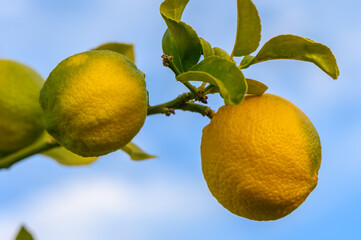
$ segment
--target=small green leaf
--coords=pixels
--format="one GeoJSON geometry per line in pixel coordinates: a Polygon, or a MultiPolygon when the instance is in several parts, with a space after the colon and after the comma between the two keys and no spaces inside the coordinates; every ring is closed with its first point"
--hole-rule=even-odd
{"type": "Polygon", "coordinates": [[[214,51],[214,55],[221,57],[225,59],[230,60],[230,55],[224,50],[218,47],[214,47],[213,49],[214,51]]]}
{"type": "Polygon", "coordinates": [[[63,147],[57,147],[50,150],[40,153],[51,158],[55,160],[59,163],[63,165],[72,166],[87,165],[92,163],[97,160],[97,157],[82,157],[76,154],[69,151],[63,147]]]}
{"type": "Polygon", "coordinates": [[[247,55],[253,52],[258,48],[261,37],[261,23],[259,15],[257,10],[255,6],[251,0],[237,0],[237,30],[236,39],[233,51],[231,56],[242,56],[247,55]]]}
{"type": "Polygon", "coordinates": [[[339,71],[336,60],[331,50],[326,46],[322,44],[313,41],[309,39],[293,35],[279,35],[266,42],[259,52],[256,56],[253,64],[269,60],[278,59],[289,59],[305,61],[312,62],[334,79],[337,79],[339,75],[339,71]]]}
{"type": "Polygon", "coordinates": [[[156,158],[156,156],[150,155],[146,153],[136,145],[133,143],[131,142],[127,144],[127,145],[122,148],[120,148],[130,156],[132,160],[143,160],[147,159],[156,158]]]}
{"type": "Polygon", "coordinates": [[[220,57],[214,56],[205,59],[196,65],[191,68],[190,71],[180,74],[177,78],[177,80],[182,82],[191,81],[201,81],[209,83],[214,85],[218,87],[221,95],[224,99],[226,105],[234,105],[238,104],[243,100],[245,95],[247,91],[247,85],[243,74],[234,62],[225,59],[220,57]]]}
{"type": "Polygon", "coordinates": [[[189,1],[190,0],[165,0],[160,6],[160,10],[161,14],[166,16],[168,18],[178,21],[180,20],[184,10],[189,1]]]}
{"type": "Polygon", "coordinates": [[[214,51],[211,46],[209,42],[208,42],[202,38],[200,38],[201,45],[202,47],[202,51],[204,58],[210,57],[215,55],[214,52],[214,51]]]}
{"type": "Polygon", "coordinates": [[[34,240],[33,236],[32,236],[24,226],[22,226],[17,235],[15,239],[16,240],[34,240]]]}
{"type": "Polygon", "coordinates": [[[126,56],[131,60],[134,62],[135,62],[134,44],[129,44],[114,42],[110,42],[101,45],[93,49],[94,50],[108,50],[112,51],[117,52],[126,56]]]}
{"type": "Polygon", "coordinates": [[[161,4],[160,8],[160,12],[168,27],[168,29],[163,36],[162,45],[163,50],[164,54],[168,55],[173,57],[173,61],[177,68],[182,72],[187,71],[191,67],[198,62],[202,52],[202,48],[200,40],[197,34],[192,27],[181,21],[180,20],[182,14],[185,7],[189,0],[166,0],[161,4]]]}
{"type": "Polygon", "coordinates": [[[258,81],[252,79],[248,79],[247,77],[246,81],[248,86],[248,89],[247,94],[261,95],[269,88],[266,85],[258,81]]]}
{"type": "Polygon", "coordinates": [[[249,55],[245,55],[240,64],[240,68],[243,69],[244,69],[251,65],[253,62],[255,58],[256,57],[249,55]]]}

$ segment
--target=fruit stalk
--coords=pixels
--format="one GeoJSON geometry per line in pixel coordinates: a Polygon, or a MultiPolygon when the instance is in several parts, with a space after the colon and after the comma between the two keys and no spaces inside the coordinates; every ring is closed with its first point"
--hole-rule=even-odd
{"type": "Polygon", "coordinates": [[[51,137],[46,133],[34,143],[20,150],[10,154],[2,158],[0,158],[0,169],[9,168],[14,164],[28,157],[59,146],[59,144],[51,137]]]}
{"type": "Polygon", "coordinates": [[[174,114],[174,110],[178,109],[186,111],[196,112],[201,114],[204,116],[206,116],[211,119],[214,115],[214,111],[212,110],[207,106],[202,105],[191,102],[188,101],[193,100],[194,100],[198,98],[198,96],[191,92],[187,92],[189,93],[184,93],[180,95],[176,98],[168,102],[161,104],[153,106],[149,106],[148,109],[148,115],[161,114],[166,114],[168,117],[170,114],[174,114]]]}
{"type": "MultiPolygon", "coordinates": [[[[166,67],[170,68],[176,76],[180,75],[181,73],[181,72],[174,63],[173,61],[173,57],[164,54],[161,56],[163,60],[163,65],[166,67]]],[[[197,88],[188,82],[183,82],[183,83],[193,94],[198,95],[198,92],[197,88]]]]}

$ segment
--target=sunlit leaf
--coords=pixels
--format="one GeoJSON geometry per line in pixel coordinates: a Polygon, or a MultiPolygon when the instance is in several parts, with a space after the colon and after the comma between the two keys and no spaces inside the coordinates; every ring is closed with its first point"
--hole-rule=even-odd
{"type": "Polygon", "coordinates": [[[248,79],[247,77],[246,81],[248,86],[248,89],[247,94],[261,95],[269,88],[266,85],[258,81],[252,79],[248,79]]]}
{"type": "Polygon", "coordinates": [[[225,59],[220,57],[215,56],[213,57],[206,58],[196,65],[192,67],[189,71],[179,75],[176,79],[182,82],[189,81],[200,81],[209,83],[214,85],[218,87],[221,95],[224,99],[226,105],[234,105],[239,103],[243,100],[245,95],[247,91],[247,87],[243,73],[239,69],[234,62],[225,59]]]}
{"type": "Polygon", "coordinates": [[[266,42],[254,59],[253,64],[269,60],[278,59],[289,59],[305,61],[312,62],[320,68],[331,77],[334,79],[337,79],[339,75],[339,71],[336,60],[333,54],[329,48],[323,44],[317,43],[309,39],[293,35],[279,35],[266,42]]]}
{"type": "Polygon", "coordinates": [[[126,56],[134,62],[135,60],[134,46],[133,44],[129,44],[114,42],[111,42],[100,45],[92,50],[108,50],[117,52],[126,56]]]}
{"type": "Polygon", "coordinates": [[[258,48],[261,37],[261,23],[259,15],[257,10],[255,6],[251,0],[237,0],[237,28],[236,39],[234,47],[232,54],[234,56],[242,56],[247,55],[253,52],[258,48]]]}
{"type": "Polygon", "coordinates": [[[71,166],[86,165],[90,164],[97,160],[97,157],[83,157],[69,151],[63,147],[57,147],[50,150],[40,153],[51,158],[55,160],[59,163],[63,165],[71,166]]]}
{"type": "Polygon", "coordinates": [[[161,4],[160,9],[161,14],[167,25],[168,29],[163,36],[162,45],[163,50],[164,54],[174,57],[173,58],[174,63],[180,72],[186,71],[195,64],[199,61],[202,52],[202,48],[200,40],[197,34],[193,28],[180,20],[181,16],[186,5],[188,1],[176,0],[166,0],[161,4]]]}
{"type": "Polygon", "coordinates": [[[215,55],[214,51],[211,46],[209,42],[208,42],[202,38],[200,38],[201,45],[202,47],[202,51],[204,58],[210,57],[215,55]]]}
{"type": "Polygon", "coordinates": [[[230,60],[230,55],[224,50],[218,47],[214,47],[213,49],[214,51],[214,55],[221,57],[225,59],[230,60]]]}
{"type": "Polygon", "coordinates": [[[125,146],[121,149],[125,152],[130,156],[132,160],[143,160],[147,159],[156,158],[156,156],[150,155],[146,153],[136,145],[134,143],[130,142],[125,146]]]}
{"type": "Polygon", "coordinates": [[[180,20],[184,10],[189,0],[165,0],[160,6],[160,13],[168,18],[178,21],[180,20]]]}
{"type": "Polygon", "coordinates": [[[16,240],[34,240],[33,236],[32,236],[24,226],[22,226],[17,235],[15,239],[16,240]]]}

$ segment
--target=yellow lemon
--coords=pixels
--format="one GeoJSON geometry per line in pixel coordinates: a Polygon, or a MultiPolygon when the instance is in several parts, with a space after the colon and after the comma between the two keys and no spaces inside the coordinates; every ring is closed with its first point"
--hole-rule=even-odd
{"type": "Polygon", "coordinates": [[[44,81],[41,76],[32,69],[20,63],[10,60],[0,59],[0,156],[16,151],[34,142],[42,133],[44,129],[43,113],[38,101],[40,90],[44,81]]]}
{"type": "Polygon", "coordinates": [[[308,117],[295,105],[283,98],[270,94],[264,94],[260,96],[247,96],[241,104],[234,106],[225,106],[221,107],[209,124],[203,130],[201,147],[202,169],[207,184],[212,194],[226,209],[235,214],[253,220],[274,220],[286,216],[297,208],[317,185],[317,176],[321,161],[321,146],[318,134],[308,117]]]}
{"type": "Polygon", "coordinates": [[[44,110],[46,129],[59,143],[72,152],[85,157],[103,155],[114,151],[126,145],[139,131],[143,125],[147,115],[148,99],[143,72],[137,69],[133,62],[123,55],[107,50],[94,50],[74,55],[62,61],[50,74],[41,91],[40,102],[44,110]]]}

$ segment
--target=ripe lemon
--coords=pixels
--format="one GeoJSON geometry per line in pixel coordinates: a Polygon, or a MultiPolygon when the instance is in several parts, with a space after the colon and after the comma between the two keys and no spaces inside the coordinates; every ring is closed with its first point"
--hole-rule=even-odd
{"type": "Polygon", "coordinates": [[[148,99],[144,78],[144,73],[137,69],[133,62],[123,55],[107,50],[94,50],[74,55],[62,61],[50,74],[41,91],[40,102],[44,110],[46,129],[59,143],[72,152],[84,157],[99,156],[115,151],[127,144],[139,131],[143,125],[147,115],[148,99]]]}
{"type": "Polygon", "coordinates": [[[317,176],[321,160],[321,146],[318,134],[308,117],[295,105],[281,97],[270,94],[264,94],[260,96],[247,96],[241,104],[234,106],[222,106],[210,122],[203,130],[201,147],[202,169],[207,184],[212,194],[226,209],[235,214],[253,220],[274,220],[286,216],[297,208],[317,185],[317,176]]]}
{"type": "Polygon", "coordinates": [[[38,101],[40,90],[44,81],[41,76],[29,67],[17,62],[10,60],[0,59],[0,156],[3,156],[20,149],[32,143],[41,135],[44,130],[43,113],[38,101]]]}

